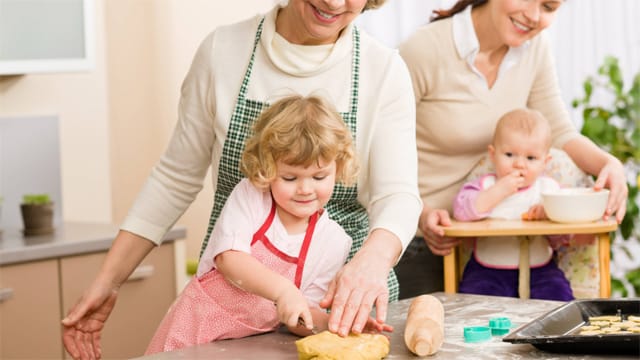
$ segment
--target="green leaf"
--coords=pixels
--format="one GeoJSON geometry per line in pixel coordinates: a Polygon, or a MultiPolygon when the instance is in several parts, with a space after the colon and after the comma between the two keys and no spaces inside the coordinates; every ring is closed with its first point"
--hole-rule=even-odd
{"type": "Polygon", "coordinates": [[[631,235],[633,233],[634,225],[633,220],[630,219],[630,217],[625,215],[625,216],[619,227],[620,234],[621,234],[623,238],[628,239],[631,235]]]}
{"type": "MultiPolygon", "coordinates": [[[[625,277],[631,284],[635,289],[640,289],[640,268],[638,268],[628,272],[625,276],[625,277]]],[[[637,295],[639,291],[636,290],[637,295]]]]}
{"type": "Polygon", "coordinates": [[[580,100],[576,99],[574,99],[571,104],[573,108],[577,108],[582,102],[580,100]]]}
{"type": "Polygon", "coordinates": [[[618,95],[622,94],[624,84],[623,83],[623,78],[620,69],[616,62],[615,66],[612,66],[609,71],[609,75],[611,84],[615,90],[616,95],[618,95]]]}
{"type": "Polygon", "coordinates": [[[612,277],[611,284],[611,290],[613,294],[619,293],[622,297],[626,297],[628,296],[628,292],[624,285],[620,280],[613,278],[612,277]]]}
{"type": "Polygon", "coordinates": [[[584,82],[583,86],[585,94],[584,101],[585,104],[589,102],[593,91],[593,79],[592,77],[588,77],[586,81],[584,82]]]}

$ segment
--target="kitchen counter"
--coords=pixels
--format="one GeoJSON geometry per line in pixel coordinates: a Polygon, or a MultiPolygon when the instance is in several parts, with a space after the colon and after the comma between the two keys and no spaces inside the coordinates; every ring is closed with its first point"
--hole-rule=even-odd
{"type": "MultiPolygon", "coordinates": [[[[0,266],[24,262],[77,255],[108,250],[119,230],[119,226],[111,224],[76,222],[66,222],[56,228],[54,233],[46,235],[24,237],[20,229],[14,228],[4,228],[0,240],[0,266]]],[[[171,241],[186,237],[186,231],[184,227],[178,226],[170,230],[164,238],[164,242],[171,241]]]]}
{"type": "MultiPolygon", "coordinates": [[[[434,293],[443,303],[445,310],[445,342],[438,353],[427,358],[432,359],[571,359],[607,359],[602,355],[568,355],[545,352],[536,348],[529,344],[513,344],[502,341],[500,337],[493,337],[490,341],[479,343],[464,343],[463,328],[467,326],[486,326],[490,318],[501,316],[510,317],[514,330],[564,303],[563,302],[461,294],[434,293]]],[[[139,358],[146,360],[202,359],[269,359],[294,360],[298,359],[294,342],[299,338],[282,329],[275,332],[241,339],[227,340],[186,348],[178,351],[162,353],[139,358]]],[[[391,335],[391,350],[386,359],[414,359],[419,358],[410,353],[404,344],[403,335],[407,311],[412,299],[405,299],[389,305],[388,323],[394,326],[394,331],[391,335]]],[[[633,356],[610,356],[616,360],[637,359],[633,356]]]]}
{"type": "MultiPolygon", "coordinates": [[[[65,359],[61,338],[60,321],[77,302],[96,277],[119,230],[119,226],[111,224],[68,222],[58,226],[53,234],[38,236],[24,237],[19,229],[5,228],[0,243],[0,340],[0,359],[65,359]]],[[[128,359],[143,353],[158,324],[175,298],[177,289],[176,270],[176,254],[174,241],[186,237],[185,227],[175,227],[166,235],[164,244],[152,250],[119,288],[118,301],[103,331],[102,346],[104,359],[128,359]]]]}

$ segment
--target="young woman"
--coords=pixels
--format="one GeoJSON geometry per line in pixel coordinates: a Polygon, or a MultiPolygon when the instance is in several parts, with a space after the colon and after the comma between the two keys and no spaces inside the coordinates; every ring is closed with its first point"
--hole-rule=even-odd
{"type": "Polygon", "coordinates": [[[410,70],[415,94],[417,143],[419,158],[419,186],[424,205],[418,227],[434,255],[447,255],[460,240],[443,236],[443,227],[450,224],[450,213],[455,195],[469,172],[485,154],[497,121],[502,114],[516,108],[525,107],[540,111],[551,124],[553,146],[564,150],[581,169],[596,176],[595,189],[607,187],[611,190],[605,218],[614,214],[618,222],[622,221],[626,208],[627,190],[623,166],[618,160],[578,133],[571,121],[560,96],[552,53],[543,31],[552,24],[564,0],[460,0],[449,10],[437,11],[434,20],[414,33],[400,48],[400,52],[410,70]]]}

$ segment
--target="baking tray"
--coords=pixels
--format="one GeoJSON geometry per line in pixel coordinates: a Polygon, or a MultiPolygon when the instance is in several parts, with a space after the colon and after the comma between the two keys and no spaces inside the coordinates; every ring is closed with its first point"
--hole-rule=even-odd
{"type": "Polygon", "coordinates": [[[542,350],[551,352],[562,353],[589,354],[640,354],[640,334],[616,334],[578,335],[580,326],[587,325],[589,316],[616,315],[620,310],[624,320],[629,315],[640,316],[640,299],[595,299],[575,300],[564,304],[515,330],[503,338],[503,341],[513,343],[528,343],[542,350]]]}

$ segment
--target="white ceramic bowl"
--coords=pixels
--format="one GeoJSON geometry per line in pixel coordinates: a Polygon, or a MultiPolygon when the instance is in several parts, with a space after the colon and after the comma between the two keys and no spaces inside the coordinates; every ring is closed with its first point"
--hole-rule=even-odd
{"type": "Polygon", "coordinates": [[[602,218],[604,214],[609,194],[609,190],[605,189],[599,191],[595,191],[591,188],[564,188],[556,191],[542,194],[542,198],[544,209],[550,220],[563,223],[577,223],[592,222],[602,218]]]}

